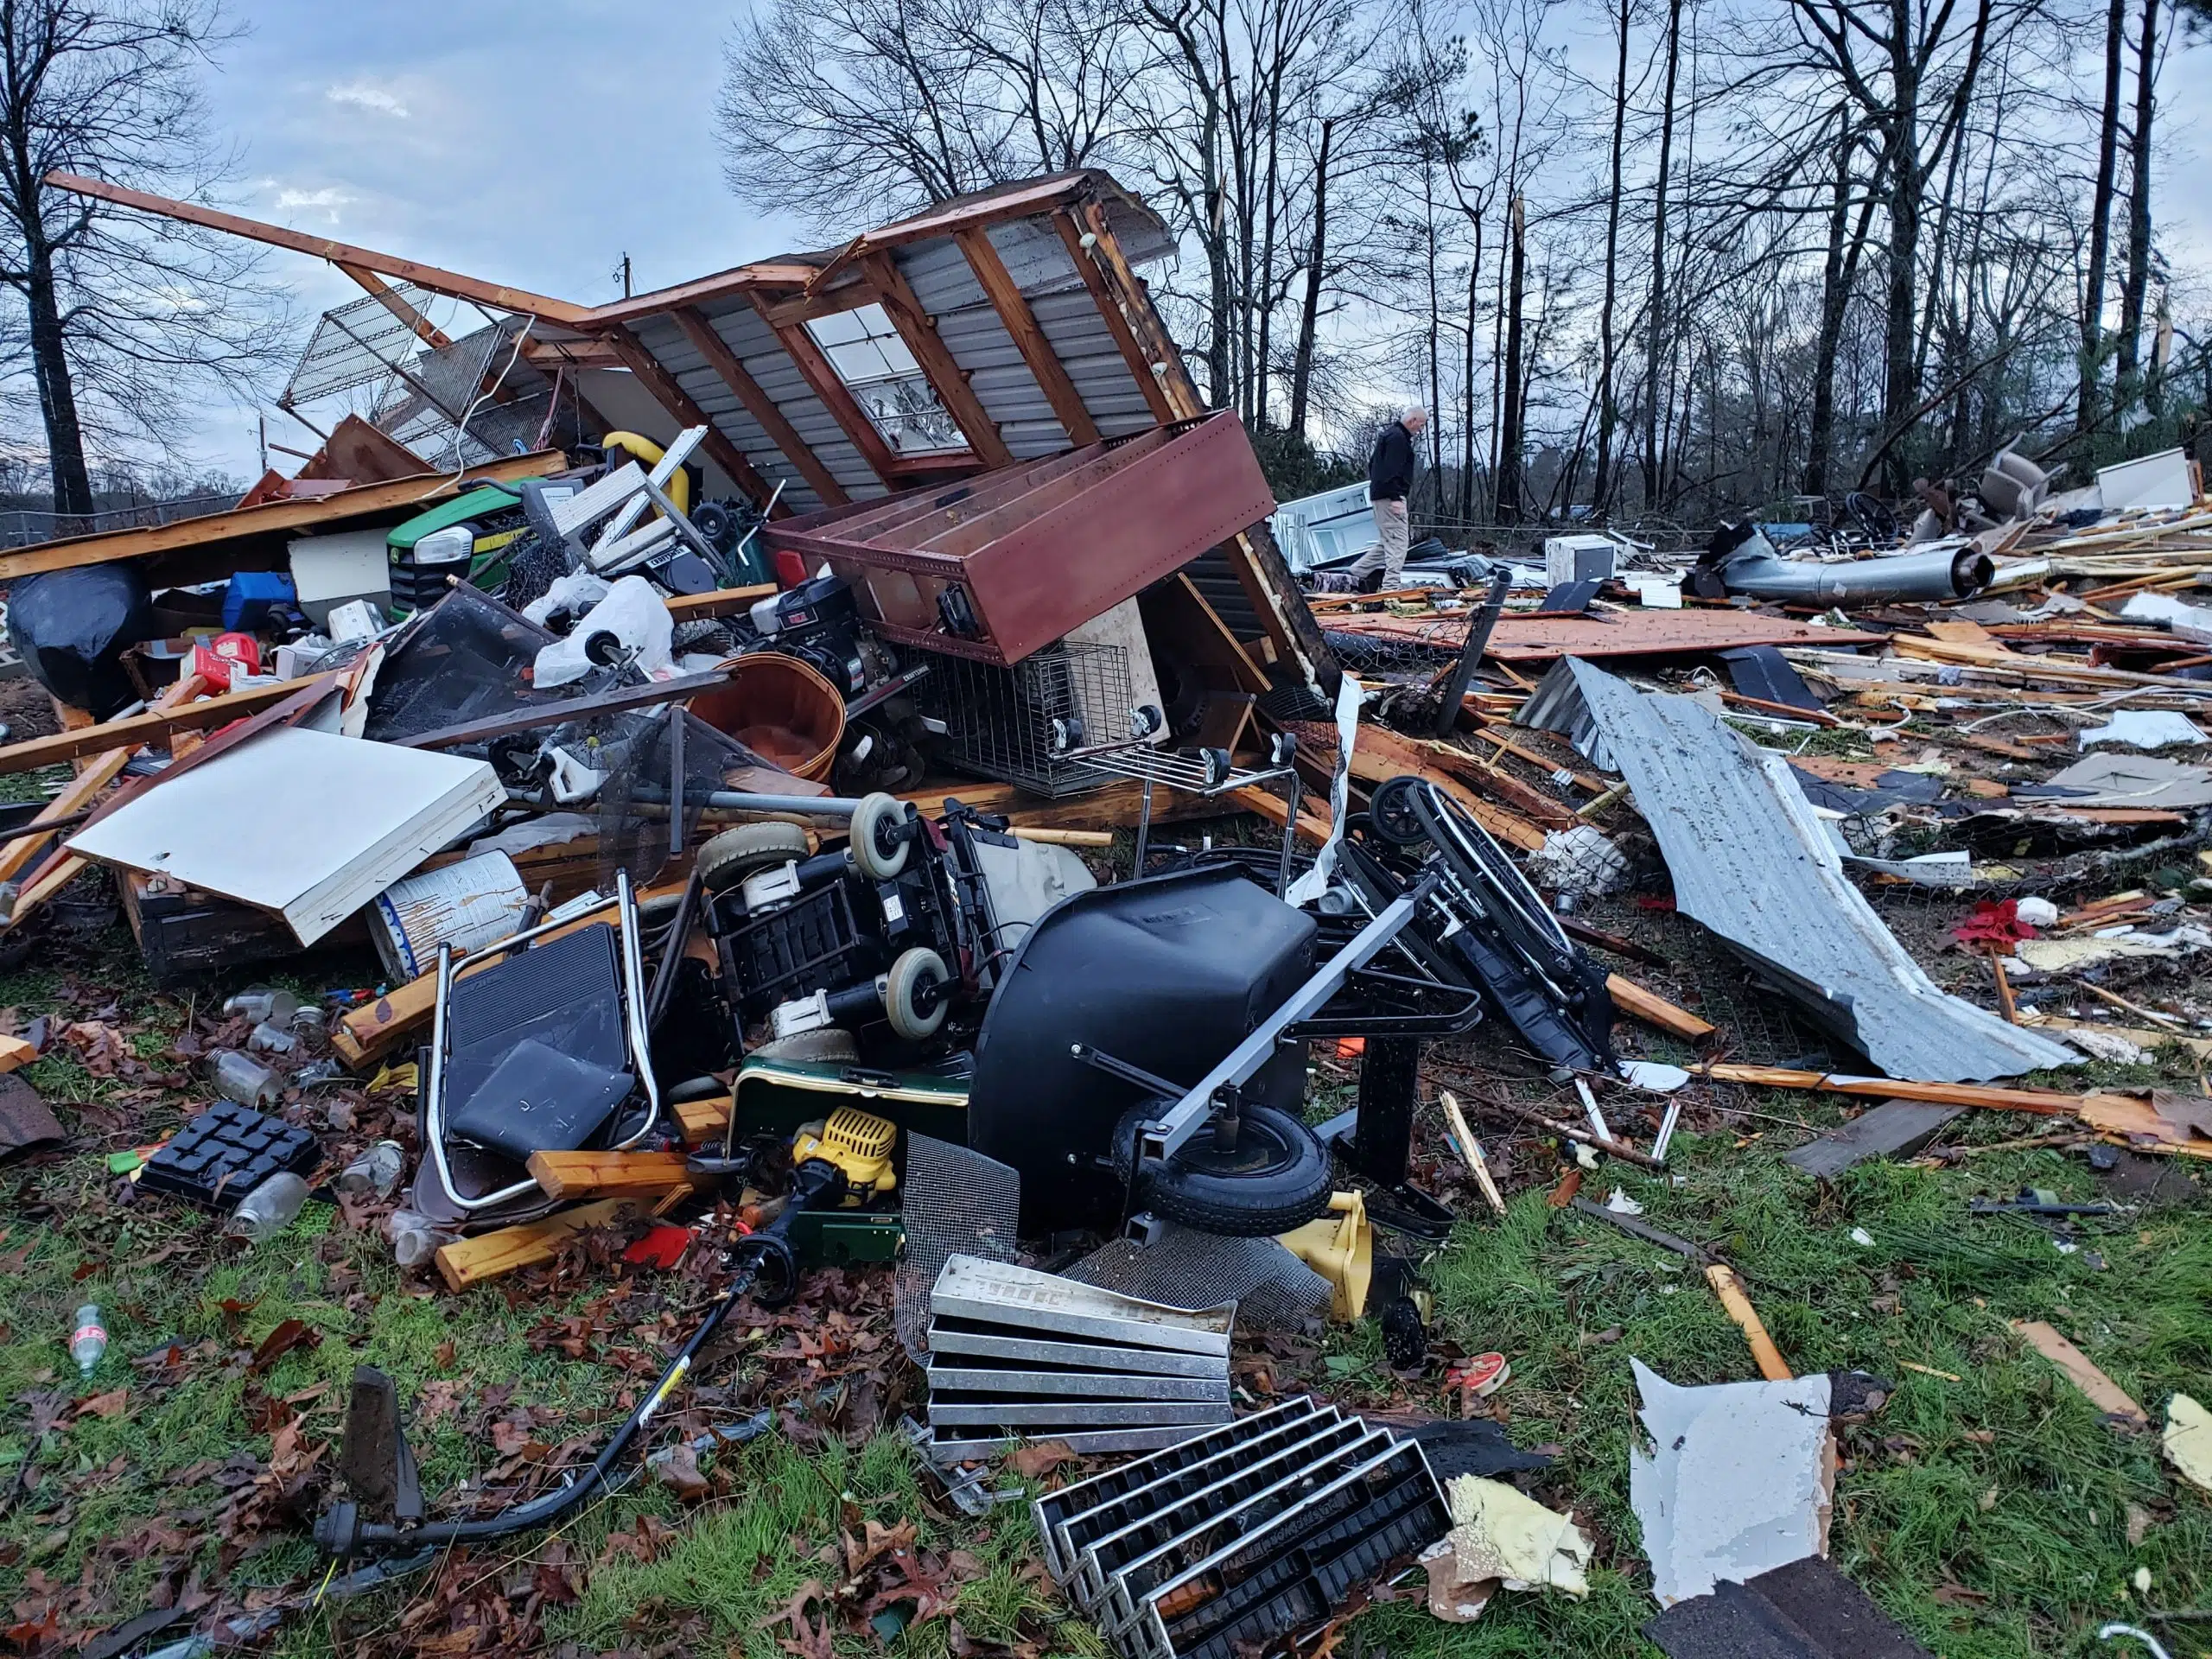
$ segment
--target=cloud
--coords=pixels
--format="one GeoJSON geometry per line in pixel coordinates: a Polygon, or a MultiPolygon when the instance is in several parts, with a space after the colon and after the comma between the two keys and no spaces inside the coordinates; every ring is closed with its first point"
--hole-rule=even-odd
{"type": "Polygon", "coordinates": [[[278,209],[325,213],[331,223],[336,224],[340,218],[339,209],[355,199],[344,190],[329,186],[311,191],[295,188],[284,188],[276,196],[276,206],[278,209]]]}
{"type": "Polygon", "coordinates": [[[393,93],[364,81],[335,84],[327,88],[325,97],[330,102],[350,105],[400,119],[407,119],[410,111],[393,93]]]}

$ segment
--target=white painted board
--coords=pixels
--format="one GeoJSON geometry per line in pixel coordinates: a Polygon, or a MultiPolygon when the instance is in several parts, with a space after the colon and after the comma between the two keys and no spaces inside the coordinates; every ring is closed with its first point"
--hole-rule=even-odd
{"type": "Polygon", "coordinates": [[[486,761],[281,726],[160,783],[68,839],[69,849],[92,860],[168,876],[188,886],[282,914],[303,944],[311,944],[486,815],[505,798],[498,776],[486,761]]]}
{"type": "Polygon", "coordinates": [[[2179,448],[2098,469],[2097,478],[2101,505],[2106,512],[2134,509],[2166,509],[2187,507],[2194,503],[2196,493],[2186,453],[2179,448]]]}

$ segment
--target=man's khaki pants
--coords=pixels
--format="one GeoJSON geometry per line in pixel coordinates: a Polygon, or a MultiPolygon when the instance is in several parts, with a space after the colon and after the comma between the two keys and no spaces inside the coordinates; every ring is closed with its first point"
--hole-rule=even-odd
{"type": "Polygon", "coordinates": [[[1383,572],[1383,588],[1397,587],[1408,555],[1409,531],[1408,503],[1403,499],[1374,500],[1370,506],[1381,543],[1360,556],[1350,568],[1348,574],[1356,580],[1363,578],[1378,569],[1383,572]]]}

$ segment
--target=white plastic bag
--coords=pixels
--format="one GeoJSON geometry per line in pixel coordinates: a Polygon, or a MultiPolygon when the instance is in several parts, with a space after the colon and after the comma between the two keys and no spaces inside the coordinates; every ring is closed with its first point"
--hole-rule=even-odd
{"type": "Polygon", "coordinates": [[[600,634],[611,634],[624,652],[637,651],[636,665],[650,676],[666,671],[671,666],[672,620],[658,591],[642,575],[630,575],[613,582],[605,597],[580,620],[569,636],[541,649],[534,662],[534,684],[540,690],[567,684],[583,677],[594,665],[587,652],[588,643],[600,634]]]}

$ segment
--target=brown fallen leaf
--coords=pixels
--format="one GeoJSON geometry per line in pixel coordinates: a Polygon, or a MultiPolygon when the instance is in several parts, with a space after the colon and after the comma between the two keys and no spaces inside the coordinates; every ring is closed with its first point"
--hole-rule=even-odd
{"type": "Polygon", "coordinates": [[[293,1318],[281,1321],[256,1348],[248,1369],[251,1373],[257,1374],[266,1370],[285,1354],[300,1348],[313,1349],[320,1345],[322,1338],[302,1320],[293,1318]]]}
{"type": "Polygon", "coordinates": [[[1948,1580],[1932,1592],[1933,1599],[1940,1604],[1953,1606],[1974,1607],[1986,1603],[1990,1599],[1986,1593],[1977,1592],[1948,1580]]]}
{"type": "Polygon", "coordinates": [[[757,1621],[755,1628],[769,1628],[788,1622],[792,1630],[791,1637],[778,1638],[779,1647],[804,1659],[835,1659],[830,1593],[819,1580],[809,1580],[797,1590],[788,1605],[757,1621]],[[809,1605],[819,1602],[823,1610],[819,1624],[810,1624],[806,1612],[809,1605]]]}
{"type": "Polygon", "coordinates": [[[871,1563],[887,1552],[911,1550],[917,1541],[918,1528],[910,1519],[887,1529],[872,1519],[864,1520],[861,1540],[856,1541],[849,1532],[842,1535],[846,1575],[855,1579],[871,1563]]]}
{"type": "Polygon", "coordinates": [[[1063,1441],[1052,1441],[1022,1445],[1010,1455],[1008,1461],[1015,1474],[1028,1479],[1039,1479],[1064,1464],[1078,1460],[1078,1455],[1063,1441]]]}
{"type": "Polygon", "coordinates": [[[91,1397],[79,1404],[75,1416],[79,1421],[90,1415],[111,1420],[122,1414],[127,1408],[128,1385],[91,1397]]]}
{"type": "Polygon", "coordinates": [[[449,1369],[454,1364],[457,1355],[457,1344],[455,1341],[449,1339],[438,1344],[434,1351],[435,1361],[441,1370],[449,1369]]]}
{"type": "Polygon", "coordinates": [[[688,1442],[678,1442],[653,1457],[648,1464],[655,1478],[671,1489],[682,1502],[697,1502],[712,1494],[712,1483],[699,1469],[695,1452],[688,1442]]]}

